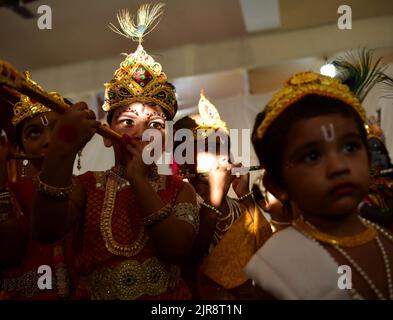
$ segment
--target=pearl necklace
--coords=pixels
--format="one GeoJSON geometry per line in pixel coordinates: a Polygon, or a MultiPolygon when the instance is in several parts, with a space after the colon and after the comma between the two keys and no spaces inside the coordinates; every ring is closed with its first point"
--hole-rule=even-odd
{"type": "MultiPolygon", "coordinates": [[[[372,290],[380,300],[385,300],[383,295],[372,280],[354,259],[342,248],[338,246],[334,245],[333,247],[345,258],[354,266],[357,271],[361,276],[367,283],[372,290]]],[[[391,276],[391,272],[387,255],[382,243],[378,236],[376,241],[380,250],[384,261],[387,279],[389,295],[388,299],[393,299],[393,294],[391,276]]]]}
{"type": "MultiPolygon", "coordinates": [[[[375,285],[373,281],[370,278],[354,259],[342,248],[336,245],[332,245],[333,249],[334,248],[352,264],[361,276],[368,284],[372,290],[380,300],[386,300],[380,291],[375,285]]],[[[388,256],[381,240],[380,240],[378,236],[375,239],[380,250],[384,262],[387,280],[388,290],[388,299],[393,300],[393,285],[390,265],[388,256]]],[[[378,225],[367,220],[363,218],[359,217],[362,224],[366,227],[372,226],[389,240],[393,243],[393,236],[378,225]]],[[[318,241],[303,230],[297,225],[294,224],[295,228],[302,232],[306,236],[318,243],[318,241]]],[[[351,290],[354,299],[364,299],[353,287],[351,290]]],[[[311,224],[310,227],[314,227],[311,224]]]]}

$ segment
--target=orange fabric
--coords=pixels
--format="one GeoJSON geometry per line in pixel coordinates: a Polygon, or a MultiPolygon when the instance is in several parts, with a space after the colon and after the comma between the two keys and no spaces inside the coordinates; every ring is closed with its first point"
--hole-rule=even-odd
{"type": "Polygon", "coordinates": [[[233,289],[243,284],[248,280],[247,276],[243,273],[243,269],[254,254],[271,235],[272,233],[270,225],[260,212],[255,207],[254,217],[242,206],[242,214],[233,224],[218,244],[209,255],[205,258],[201,267],[202,272],[217,283],[226,289],[233,289]]]}

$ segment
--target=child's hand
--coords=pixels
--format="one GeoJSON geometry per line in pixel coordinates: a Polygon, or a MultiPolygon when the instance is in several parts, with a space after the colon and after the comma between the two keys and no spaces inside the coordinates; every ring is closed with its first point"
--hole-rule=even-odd
{"type": "Polygon", "coordinates": [[[210,197],[210,203],[215,207],[219,207],[221,204],[223,199],[227,194],[234,177],[231,173],[232,166],[229,164],[220,164],[217,168],[213,169],[209,172],[208,178],[210,197]]]}
{"type": "Polygon", "coordinates": [[[59,150],[62,154],[75,154],[84,147],[87,142],[91,139],[100,125],[100,121],[96,121],[96,117],[93,111],[88,109],[87,103],[80,102],[70,107],[57,122],[53,134],[52,143],[56,145],[59,150]]]}
{"type": "MultiPolygon", "coordinates": [[[[232,183],[232,187],[238,197],[239,198],[249,193],[249,173],[245,173],[247,174],[243,174],[238,177],[235,178],[232,183]]],[[[239,168],[241,167],[241,164],[234,166],[236,169],[236,167],[239,168]]]]}
{"type": "Polygon", "coordinates": [[[142,153],[146,143],[137,138],[133,138],[125,134],[123,137],[123,143],[125,155],[127,171],[127,178],[132,181],[139,178],[147,178],[148,174],[149,165],[145,164],[143,160],[142,153]]]}

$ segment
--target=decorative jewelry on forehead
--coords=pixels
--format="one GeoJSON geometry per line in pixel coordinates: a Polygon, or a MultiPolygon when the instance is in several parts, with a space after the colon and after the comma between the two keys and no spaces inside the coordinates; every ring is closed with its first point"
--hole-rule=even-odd
{"type": "Polygon", "coordinates": [[[334,127],[332,123],[331,122],[328,126],[328,127],[324,125],[321,126],[321,130],[323,134],[324,138],[326,142],[330,142],[334,141],[335,137],[334,127]]]}
{"type": "Polygon", "coordinates": [[[47,117],[45,116],[47,115],[42,115],[40,118],[42,123],[44,126],[48,126],[49,125],[49,121],[47,117]]]}
{"type": "MultiPolygon", "coordinates": [[[[156,111],[152,112],[146,111],[141,114],[144,114],[145,116],[150,118],[154,116],[158,116],[166,120],[166,115],[160,112],[156,111]]],[[[127,109],[123,110],[123,112],[125,111],[133,113],[137,116],[139,117],[140,115],[140,113],[136,110],[129,106],[127,109]]],[[[121,113],[120,113],[115,117],[117,118],[119,117],[121,113]]]]}

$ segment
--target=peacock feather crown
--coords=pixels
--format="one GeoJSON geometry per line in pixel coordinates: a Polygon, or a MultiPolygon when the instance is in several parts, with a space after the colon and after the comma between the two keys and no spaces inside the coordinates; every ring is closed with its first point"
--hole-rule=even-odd
{"type": "Polygon", "coordinates": [[[110,28],[115,32],[140,43],[134,53],[128,54],[114,74],[114,78],[110,82],[105,84],[105,101],[102,109],[108,112],[117,108],[137,101],[144,103],[153,103],[160,106],[168,112],[172,119],[177,112],[177,102],[174,86],[167,81],[167,77],[163,71],[161,65],[157,62],[146,52],[141,44],[144,36],[153,30],[157,25],[163,13],[164,4],[158,3],[153,5],[149,4],[142,5],[139,9],[136,18],[132,16],[126,9],[119,12],[117,17],[120,25],[120,30],[111,23],[110,28]]]}

